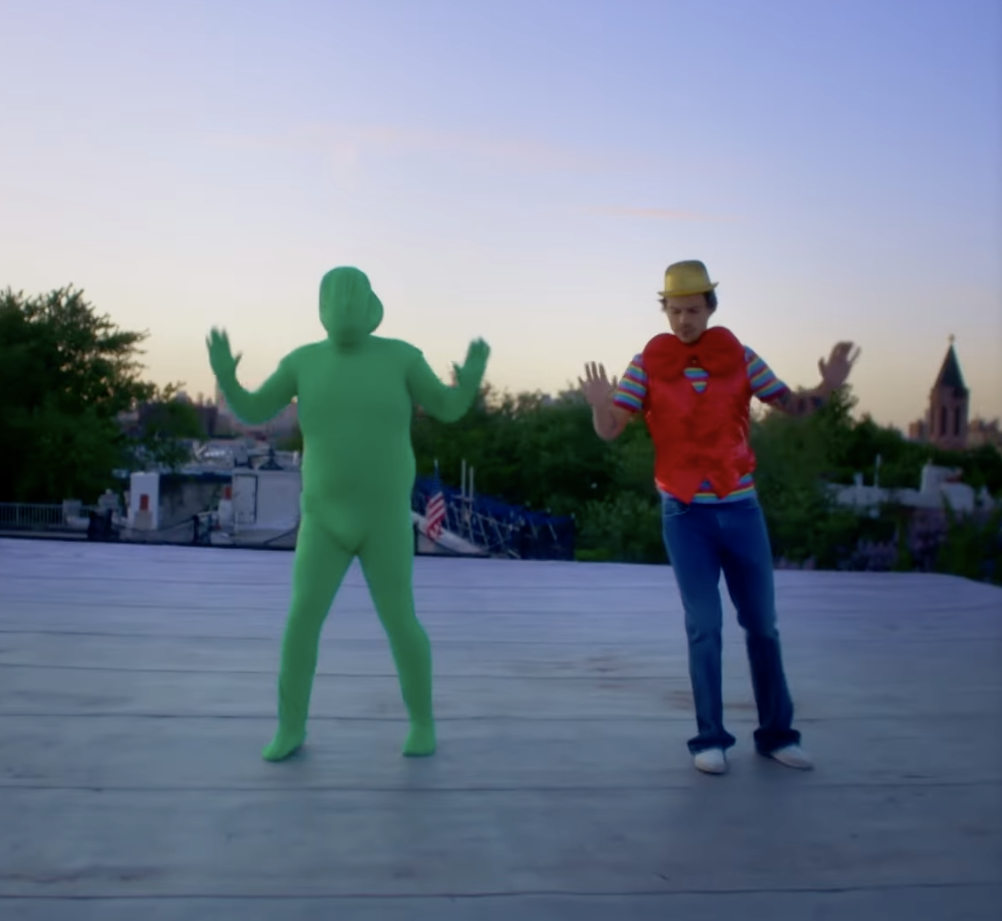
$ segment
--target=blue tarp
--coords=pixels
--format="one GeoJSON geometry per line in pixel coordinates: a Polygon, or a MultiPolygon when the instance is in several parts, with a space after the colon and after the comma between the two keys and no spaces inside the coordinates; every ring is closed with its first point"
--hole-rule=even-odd
{"type": "MultiPolygon", "coordinates": [[[[484,496],[476,496],[472,502],[472,511],[493,520],[503,528],[506,547],[524,559],[573,559],[575,543],[575,520],[568,516],[555,516],[512,505],[484,496]]],[[[416,480],[413,497],[413,509],[422,514],[428,500],[438,485],[433,477],[420,477],[416,480]]],[[[461,490],[442,484],[441,488],[449,508],[458,508],[462,502],[461,490]]]]}

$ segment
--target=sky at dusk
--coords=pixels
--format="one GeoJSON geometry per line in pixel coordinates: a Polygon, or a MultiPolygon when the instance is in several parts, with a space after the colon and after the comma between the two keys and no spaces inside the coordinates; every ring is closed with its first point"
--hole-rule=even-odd
{"type": "Polygon", "coordinates": [[[0,0],[0,286],[35,295],[71,284],[123,328],[148,331],[146,373],[160,384],[181,380],[191,395],[214,390],[203,341],[212,324],[228,328],[245,385],[257,386],[287,351],[323,335],[316,306],[320,277],[338,264],[366,270],[387,311],[379,333],[415,342],[443,377],[478,335],[493,346],[487,379],[500,389],[559,391],[596,359],[616,375],[665,323],[656,299],[668,263],[698,257],[719,283],[717,316],[791,385],[815,385],[818,359],[842,338],[863,348],[852,379],[860,410],[902,428],[922,414],[952,333],[972,398],[972,414],[1002,417],[1002,4],[995,0],[702,0],[305,2],[0,0]]]}

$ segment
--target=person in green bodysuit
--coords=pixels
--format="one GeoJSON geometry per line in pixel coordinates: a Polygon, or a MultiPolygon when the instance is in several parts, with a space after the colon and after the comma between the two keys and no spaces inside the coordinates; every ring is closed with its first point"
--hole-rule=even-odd
{"type": "Polygon", "coordinates": [[[457,421],[473,405],[486,369],[490,347],[480,338],[470,344],[463,367],[454,365],[456,385],[442,384],[417,348],[403,341],[373,336],[383,317],[383,307],[362,270],[342,266],[325,274],[320,285],[320,316],[328,338],[293,350],[259,389],[251,393],[237,382],[236,369],[241,355],[233,356],[226,332],[213,328],[206,342],[211,366],[232,413],[249,425],[272,419],[295,398],[303,441],[301,517],[294,559],[291,603],[283,639],[278,690],[278,730],[262,754],[266,760],[279,761],[303,745],[322,625],[349,566],[357,555],[375,607],[390,644],[411,726],[402,753],[409,756],[431,756],[437,747],[432,704],[431,652],[428,637],[416,616],[412,591],[413,543],[411,500],[416,468],[409,430],[415,404],[440,421],[457,421]]]}

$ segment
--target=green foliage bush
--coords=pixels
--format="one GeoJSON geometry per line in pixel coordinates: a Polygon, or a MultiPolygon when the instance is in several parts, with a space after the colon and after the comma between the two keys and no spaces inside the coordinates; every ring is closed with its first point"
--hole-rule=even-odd
{"type": "Polygon", "coordinates": [[[174,402],[176,384],[163,389],[141,379],[140,348],[146,334],[121,330],[107,317],[98,314],[80,292],[68,288],[29,298],[8,288],[0,297],[0,501],[57,503],[68,497],[92,502],[107,487],[116,485],[111,471],[137,464],[137,448],[153,461],[177,458],[179,437],[199,437],[201,426],[189,407],[174,402]],[[129,437],[118,420],[121,413],[159,404],[163,411],[152,413],[136,438],[129,437]]]}

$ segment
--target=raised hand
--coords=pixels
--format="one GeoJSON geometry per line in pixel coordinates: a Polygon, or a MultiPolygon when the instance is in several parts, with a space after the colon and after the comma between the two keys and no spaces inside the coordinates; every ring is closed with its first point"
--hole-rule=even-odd
{"type": "Polygon", "coordinates": [[[853,353],[854,343],[850,342],[840,342],[834,346],[827,361],[822,357],[818,364],[824,387],[830,390],[836,390],[846,383],[853,365],[862,351],[857,346],[853,353]]]}
{"type": "Polygon", "coordinates": [[[478,386],[484,375],[490,353],[490,346],[482,339],[478,338],[470,343],[463,366],[453,365],[457,382],[461,385],[474,384],[478,386]]]}
{"type": "Polygon", "coordinates": [[[585,365],[585,379],[578,378],[579,383],[589,404],[594,407],[607,403],[611,400],[619,380],[614,377],[612,382],[608,381],[604,364],[592,362],[585,365]]]}
{"type": "Polygon", "coordinates": [[[209,355],[210,365],[217,379],[222,380],[231,380],[235,378],[237,366],[241,360],[242,354],[233,357],[227,333],[214,327],[207,338],[206,343],[209,355]]]}

